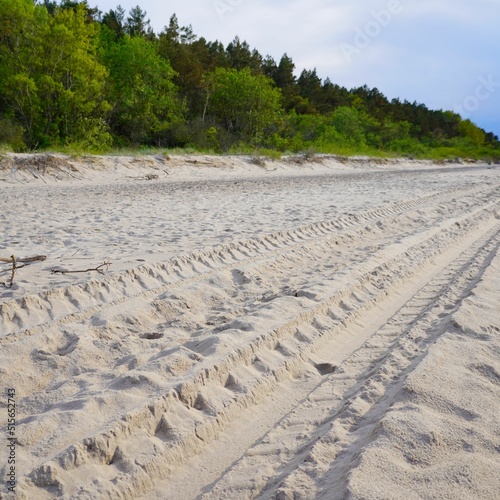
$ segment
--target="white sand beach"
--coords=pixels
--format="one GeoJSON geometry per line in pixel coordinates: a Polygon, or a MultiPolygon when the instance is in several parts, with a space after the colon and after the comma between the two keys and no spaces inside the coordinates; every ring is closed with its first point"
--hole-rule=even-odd
{"type": "MultiPolygon", "coordinates": [[[[15,154],[0,157],[0,379],[5,401],[1,418],[2,446],[7,449],[7,390],[15,391],[15,499],[280,499],[499,499],[500,485],[500,165],[333,157],[267,159],[246,157],[174,156],[110,157],[15,154]]],[[[0,461],[0,498],[14,498],[8,490],[7,450],[0,461]]]]}

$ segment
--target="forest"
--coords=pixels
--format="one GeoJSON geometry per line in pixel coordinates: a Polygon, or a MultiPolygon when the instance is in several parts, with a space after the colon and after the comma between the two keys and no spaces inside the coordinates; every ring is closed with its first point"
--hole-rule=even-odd
{"type": "Polygon", "coordinates": [[[424,104],[397,99],[388,100],[378,89],[365,86],[349,89],[319,78],[315,69],[303,69],[299,75],[291,56],[285,53],[279,61],[261,54],[236,36],[227,46],[195,35],[192,26],[180,26],[174,13],[160,34],[153,31],[146,13],[138,6],[127,12],[120,6],[105,12],[90,7],[86,1],[0,0],[0,149],[18,151],[57,150],[67,152],[103,153],[126,148],[141,150],[157,148],[216,153],[254,153],[265,154],[304,153],[359,154],[439,159],[460,157],[500,161],[499,138],[452,111],[428,109],[424,104]]]}

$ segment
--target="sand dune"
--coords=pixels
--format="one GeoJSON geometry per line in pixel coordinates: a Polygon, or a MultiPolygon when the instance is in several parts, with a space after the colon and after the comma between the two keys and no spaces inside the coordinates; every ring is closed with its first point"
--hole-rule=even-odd
{"type": "Polygon", "coordinates": [[[500,219],[498,166],[320,157],[312,161],[290,159],[263,162],[248,158],[173,157],[117,158],[16,155],[4,158],[0,172],[2,258],[46,255],[46,260],[27,263],[16,271],[11,288],[12,263],[0,262],[1,385],[16,388],[17,498],[276,499],[411,498],[496,498],[500,487],[500,366],[499,267],[500,219]],[[73,274],[67,271],[94,269],[106,261],[110,268],[73,274]]]}

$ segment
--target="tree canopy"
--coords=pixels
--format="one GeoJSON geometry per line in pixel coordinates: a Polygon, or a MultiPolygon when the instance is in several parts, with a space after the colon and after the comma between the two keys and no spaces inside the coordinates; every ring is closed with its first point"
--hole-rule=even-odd
{"type": "Polygon", "coordinates": [[[167,147],[188,146],[201,150],[224,151],[264,148],[294,152],[313,150],[334,153],[386,153],[441,157],[451,156],[500,157],[500,144],[497,137],[451,111],[428,109],[424,104],[397,99],[389,100],[378,89],[365,86],[348,89],[318,76],[316,69],[297,69],[291,57],[285,52],[277,63],[270,55],[264,56],[237,36],[225,47],[219,40],[209,41],[194,34],[192,26],[181,26],[173,13],[162,31],[154,34],[146,12],[138,5],[127,12],[119,6],[104,13],[89,7],[86,0],[43,0],[0,0],[0,142],[19,150],[69,146],[91,151],[126,145],[167,147]]]}

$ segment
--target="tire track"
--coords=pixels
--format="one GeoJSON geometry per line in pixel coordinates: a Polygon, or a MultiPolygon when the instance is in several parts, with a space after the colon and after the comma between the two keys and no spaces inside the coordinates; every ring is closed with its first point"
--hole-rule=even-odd
{"type": "MultiPolygon", "coordinates": [[[[132,401],[132,407],[125,399],[122,403],[122,395],[139,382],[145,399],[158,397],[168,393],[172,387],[172,364],[176,379],[180,381],[189,376],[191,371],[204,366],[203,360],[207,353],[200,351],[193,339],[184,342],[174,339],[171,344],[162,345],[160,354],[152,356],[151,366],[158,362],[157,358],[162,357],[161,370],[168,375],[160,382],[157,377],[150,378],[147,365],[140,371],[131,369],[125,372],[119,367],[123,364],[107,357],[97,366],[80,357],[70,359],[64,371],[59,360],[76,349],[76,352],[86,352],[101,357],[101,352],[97,351],[86,341],[84,345],[79,339],[94,338],[107,351],[114,353],[113,343],[100,340],[109,337],[108,328],[101,326],[92,326],[98,317],[92,317],[90,323],[83,322],[82,328],[73,329],[52,330],[52,339],[56,332],[59,340],[56,344],[53,340],[51,347],[45,345],[45,337],[41,336],[37,341],[40,348],[34,349],[30,356],[30,364],[35,364],[35,368],[39,373],[28,393],[33,394],[23,400],[23,405],[27,408],[31,408],[41,417],[29,426],[35,426],[48,421],[52,429],[53,411],[57,411],[58,406],[64,406],[68,394],[60,389],[68,386],[77,404],[93,408],[95,396],[84,394],[80,396],[71,389],[72,382],[81,372],[90,371],[97,373],[92,379],[101,379],[101,385],[92,392],[99,394],[98,400],[102,400],[101,394],[106,391],[106,404],[117,408],[120,415],[127,415],[137,404],[132,401]],[[42,408],[37,404],[38,395],[50,391],[56,395],[51,397],[51,403],[42,408]],[[75,374],[72,366],[79,366],[78,372],[75,374]],[[53,373],[51,378],[46,378],[46,373],[53,373]],[[57,387],[57,392],[52,392],[53,387],[57,387]]],[[[354,252],[352,251],[358,239],[362,245],[370,244],[371,238],[375,241],[379,260],[384,260],[381,251],[391,247],[393,235],[389,236],[384,244],[380,245],[380,237],[386,231],[399,230],[399,226],[404,226],[404,231],[397,236],[412,234],[421,223],[412,214],[409,220],[397,218],[385,219],[384,228],[379,228],[377,224],[371,234],[366,234],[364,224],[355,228],[355,233],[344,233],[344,237],[350,236],[341,246],[342,253],[334,258],[351,262],[348,267],[328,269],[329,274],[325,274],[326,268],[311,268],[315,259],[323,260],[336,246],[337,236],[331,241],[327,238],[318,239],[296,247],[285,254],[280,253],[273,259],[267,259],[237,267],[238,271],[257,267],[261,273],[274,275],[281,272],[285,285],[291,274],[305,275],[307,285],[312,273],[323,277],[319,287],[307,288],[303,290],[299,288],[284,290],[270,296],[251,298],[250,303],[249,321],[262,314],[273,314],[277,319],[272,321],[279,327],[278,319],[283,311],[278,310],[283,299],[280,295],[308,298],[314,302],[321,301],[321,290],[346,276],[357,275],[359,264],[366,262],[366,249],[362,246],[354,252]],[[290,272],[290,264],[294,268],[290,272]]],[[[120,330],[128,331],[129,321],[134,318],[133,308],[142,314],[145,307],[151,309],[150,304],[161,313],[171,301],[171,296],[167,295],[159,299],[155,294],[150,300],[130,308],[133,298],[127,303],[132,312],[119,320],[115,328],[118,338],[123,338],[124,343],[134,342],[145,325],[139,325],[139,330],[125,335],[121,334],[120,330]]],[[[240,306],[247,297],[244,287],[236,285],[234,289],[237,295],[222,298],[233,303],[235,317],[241,316],[240,306]]],[[[204,330],[203,337],[210,341],[210,337],[228,328],[246,328],[239,320],[230,324],[204,330]]],[[[50,450],[56,445],[46,440],[39,443],[36,451],[37,456],[50,456],[50,450]]],[[[96,415],[91,428],[87,428],[87,434],[111,423],[96,415]]],[[[243,346],[253,338],[242,331],[238,331],[243,346]]],[[[164,324],[156,325],[156,331],[167,331],[170,327],[164,324]]],[[[220,317],[211,317],[210,324],[221,325],[220,317]]],[[[466,203],[459,211],[456,206],[453,214],[471,209],[466,203]]],[[[284,305],[292,310],[297,310],[297,305],[289,302],[284,305]]],[[[433,219],[440,219],[445,212],[439,209],[433,219]]],[[[225,349],[219,349],[222,345],[217,347],[218,357],[223,357],[225,349]]],[[[142,339],[142,345],[136,347],[144,352],[147,348],[142,339]]],[[[152,339],[156,338],[154,332],[150,337],[141,334],[141,338],[152,339]]],[[[59,438],[61,449],[67,445],[62,438],[59,438]]],[[[12,355],[19,351],[13,345],[12,355]]],[[[157,371],[158,367],[152,366],[150,372],[157,371]]],[[[431,221],[425,225],[431,227],[435,221],[431,221]]],[[[227,283],[220,283],[216,286],[224,287],[227,283]]],[[[30,434],[34,431],[28,429],[24,431],[30,434]]],[[[122,361],[129,363],[125,355],[122,361]]],[[[322,321],[328,323],[329,317],[322,321]]],[[[133,361],[137,362],[135,355],[133,361]]]]}
{"type": "MultiPolygon", "coordinates": [[[[176,467],[190,456],[200,451],[206,443],[214,439],[246,408],[262,400],[275,389],[278,382],[291,376],[308,357],[331,337],[337,335],[386,297],[389,289],[394,292],[431,261],[471,234],[481,231],[477,224],[494,227],[490,208],[480,208],[472,214],[444,227],[428,229],[392,259],[382,258],[382,263],[377,263],[375,256],[371,261],[372,269],[364,272],[352,284],[324,299],[319,303],[273,330],[262,334],[221,359],[212,360],[216,364],[200,370],[195,375],[146,407],[126,415],[113,428],[102,434],[73,445],[55,459],[39,467],[30,474],[30,482],[38,488],[61,489],[63,484],[57,477],[91,468],[93,464],[107,464],[112,467],[117,479],[103,489],[103,494],[121,499],[151,487],[161,474],[176,467]],[[139,464],[130,463],[131,451],[139,442],[155,449],[154,458],[139,464]]],[[[85,487],[78,494],[85,499],[85,487]]],[[[89,499],[93,489],[88,486],[89,499]]],[[[370,267],[366,261],[362,267],[370,267]]]]}
{"type": "Polygon", "coordinates": [[[292,230],[282,231],[251,240],[236,242],[179,256],[165,263],[145,266],[107,277],[100,281],[91,281],[82,285],[74,285],[0,304],[0,330],[4,336],[0,337],[0,342],[17,339],[20,333],[24,336],[34,335],[50,324],[63,324],[75,321],[81,322],[105,307],[111,307],[132,299],[148,298],[166,291],[173,286],[181,286],[211,277],[225,269],[229,270],[248,262],[258,262],[302,245],[306,242],[339,234],[366,223],[374,224],[387,217],[397,216],[435,202],[441,203],[460,194],[465,195],[466,191],[470,196],[481,191],[476,187],[472,189],[463,188],[450,190],[403,202],[381,207],[360,213],[343,215],[337,219],[312,224],[292,230]]]}
{"type": "MultiPolygon", "coordinates": [[[[346,484],[350,468],[362,450],[372,439],[380,415],[391,406],[404,383],[405,378],[421,361],[429,348],[445,330],[451,320],[451,316],[478,281],[500,246],[497,225],[466,248],[461,254],[434,277],[408,301],[356,351],[348,357],[296,408],[244,455],[202,498],[276,498],[280,499],[321,498],[346,499],[346,484]]],[[[323,351],[331,354],[336,348],[325,347],[323,351]]]]}
{"type": "MultiPolygon", "coordinates": [[[[328,427],[320,436],[316,436],[312,445],[303,455],[302,463],[282,481],[277,489],[271,488],[258,498],[290,498],[291,491],[286,484],[294,484],[293,498],[328,497],[334,499],[346,498],[346,487],[349,470],[361,452],[373,439],[379,420],[379,415],[386,412],[396,399],[408,374],[414,370],[426,355],[428,350],[446,330],[452,320],[452,316],[477,283],[500,247],[498,227],[495,227],[466,250],[423,288],[366,343],[344,364],[345,372],[339,379],[346,389],[341,407],[328,420],[328,427]],[[349,386],[346,379],[347,373],[355,384],[349,386]],[[297,492],[297,484],[304,485],[303,491],[297,492]],[[313,464],[319,466],[313,473],[313,464]]],[[[338,380],[333,375],[327,384],[334,386],[338,380]]]]}

